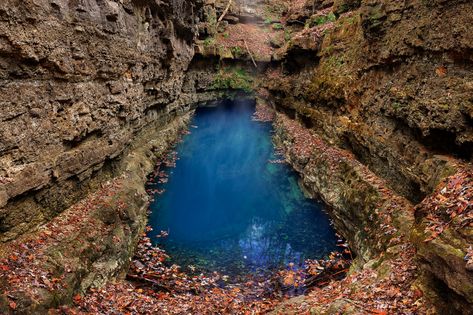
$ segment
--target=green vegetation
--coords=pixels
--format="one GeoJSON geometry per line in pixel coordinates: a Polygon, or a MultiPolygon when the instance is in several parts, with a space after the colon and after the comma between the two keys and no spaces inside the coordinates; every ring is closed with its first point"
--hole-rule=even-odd
{"type": "Polygon", "coordinates": [[[238,58],[242,56],[244,52],[242,48],[238,46],[234,46],[236,47],[231,47],[231,49],[230,49],[232,54],[234,58],[238,58]]]}
{"type": "Polygon", "coordinates": [[[350,6],[348,4],[344,3],[338,8],[337,12],[338,14],[342,14],[349,11],[350,10],[350,6]]]}
{"type": "Polygon", "coordinates": [[[272,28],[275,30],[280,30],[284,29],[284,26],[280,23],[274,23],[273,25],[272,23],[272,28]]]}
{"type": "Polygon", "coordinates": [[[376,6],[369,11],[367,22],[368,20],[368,29],[370,30],[374,30],[380,27],[383,23],[386,17],[386,15],[383,10],[381,6],[376,6]]]}
{"type": "Polygon", "coordinates": [[[401,104],[397,102],[393,102],[392,104],[392,108],[396,111],[398,111],[402,106],[401,104]]]}
{"type": "Polygon", "coordinates": [[[292,37],[292,34],[290,30],[289,29],[285,29],[284,34],[284,38],[286,42],[290,41],[292,37]]]}
{"type": "Polygon", "coordinates": [[[274,2],[270,4],[272,5],[266,5],[264,9],[263,15],[265,19],[265,21],[269,20],[270,21],[280,20],[283,15],[287,10],[287,5],[285,2],[281,1],[282,2],[274,2]]]}
{"type": "Polygon", "coordinates": [[[213,37],[209,37],[205,39],[203,43],[205,47],[209,47],[214,45],[216,42],[215,38],[213,37]]]}
{"type": "MultiPolygon", "coordinates": [[[[448,104],[443,103],[445,104],[438,104],[438,108],[442,110],[447,111],[450,109],[450,105],[448,104]]],[[[456,106],[451,106],[454,107],[456,106]]]]}
{"type": "Polygon", "coordinates": [[[253,91],[253,79],[247,71],[241,68],[222,68],[217,74],[212,85],[212,89],[226,90],[224,89],[242,90],[249,93],[253,91]]]}
{"type": "Polygon", "coordinates": [[[378,23],[384,16],[382,12],[377,11],[375,12],[371,15],[369,16],[369,20],[373,22],[374,23],[378,23]]]}
{"type": "Polygon", "coordinates": [[[327,21],[332,22],[333,22],[337,19],[334,13],[332,12],[330,12],[327,16],[327,21]]]}
{"type": "Polygon", "coordinates": [[[209,6],[205,6],[207,7],[204,7],[204,19],[207,23],[207,30],[209,33],[209,34],[213,35],[217,33],[217,16],[215,10],[209,6]]]}
{"type": "Polygon", "coordinates": [[[348,17],[344,19],[343,19],[341,23],[344,24],[351,25],[355,24],[358,18],[357,16],[351,16],[353,17],[348,17]]]}
{"type": "Polygon", "coordinates": [[[328,66],[333,68],[334,67],[340,67],[344,65],[345,63],[345,61],[342,55],[331,55],[326,62],[328,66]]]}
{"type": "Polygon", "coordinates": [[[333,22],[336,21],[337,18],[333,12],[328,13],[330,14],[324,15],[320,15],[314,16],[307,20],[305,26],[305,28],[310,28],[315,26],[322,25],[329,22],[333,22]]]}

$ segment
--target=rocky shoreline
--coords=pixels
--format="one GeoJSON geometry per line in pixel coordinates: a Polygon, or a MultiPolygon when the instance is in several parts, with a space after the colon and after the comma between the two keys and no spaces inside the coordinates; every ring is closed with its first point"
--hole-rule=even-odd
{"type": "Polygon", "coordinates": [[[2,291],[0,299],[0,312],[7,313],[14,311],[19,313],[38,314],[47,313],[48,309],[71,303],[76,294],[85,292],[89,289],[103,286],[111,279],[124,278],[139,240],[146,226],[148,206],[148,195],[145,190],[147,175],[152,172],[156,162],[178,138],[183,130],[187,127],[191,113],[171,119],[164,127],[153,125],[142,131],[131,149],[127,151],[120,163],[116,166],[120,175],[102,184],[100,188],[35,231],[2,246],[0,253],[0,287],[2,291]]]}

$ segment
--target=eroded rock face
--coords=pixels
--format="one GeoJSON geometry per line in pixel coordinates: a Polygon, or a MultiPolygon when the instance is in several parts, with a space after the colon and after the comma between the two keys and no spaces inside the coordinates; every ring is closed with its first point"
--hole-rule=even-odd
{"type": "Polygon", "coordinates": [[[440,288],[446,301],[457,310],[469,315],[473,311],[469,308],[463,309],[465,304],[469,305],[473,303],[473,245],[473,227],[471,223],[473,218],[472,206],[473,186],[473,170],[471,166],[444,180],[429,197],[424,199],[416,208],[416,217],[417,221],[411,237],[416,245],[420,264],[425,272],[425,276],[431,286],[440,288]]]}
{"type": "Polygon", "coordinates": [[[9,240],[48,220],[79,199],[93,186],[89,179],[103,172],[126,149],[137,132],[156,120],[182,110],[182,103],[177,102],[185,71],[192,57],[196,15],[200,9],[200,1],[154,1],[126,0],[122,1],[8,0],[0,3],[0,103],[0,240],[9,240]]]}
{"type": "Polygon", "coordinates": [[[5,242],[0,248],[0,258],[4,267],[0,287],[10,295],[0,295],[0,312],[9,312],[13,301],[18,312],[45,314],[47,308],[70,302],[74,294],[102,285],[111,278],[120,276],[127,267],[146,222],[147,196],[144,187],[146,176],[154,167],[153,162],[177,136],[188,120],[191,100],[180,98],[186,70],[194,54],[193,45],[196,21],[201,7],[200,1],[84,0],[7,0],[0,4],[0,170],[0,241],[5,242]]]}
{"type": "Polygon", "coordinates": [[[187,127],[192,113],[188,113],[176,118],[163,121],[156,121],[133,138],[133,143],[120,160],[115,163],[117,176],[101,184],[99,188],[33,232],[25,234],[14,240],[4,244],[0,248],[0,313],[10,313],[13,309],[19,314],[45,314],[49,309],[72,303],[73,297],[90,289],[100,287],[112,279],[120,278],[125,275],[139,239],[144,231],[147,220],[148,198],[144,183],[149,173],[155,168],[156,159],[162,157],[171,143],[175,142],[183,129],[187,127]]]}
{"type": "MultiPolygon", "coordinates": [[[[471,79],[471,55],[464,52],[471,50],[471,32],[462,29],[471,24],[472,3],[463,1],[447,4],[442,2],[428,4],[421,1],[398,2],[394,1],[366,1],[359,8],[341,15],[336,21],[324,23],[294,34],[282,50],[276,53],[277,57],[283,56],[284,72],[275,74],[265,83],[274,96],[274,102],[280,108],[296,114],[330,142],[349,149],[356,154],[357,158],[387,180],[396,191],[414,202],[418,202],[433,190],[440,179],[455,172],[452,166],[451,155],[471,161],[471,136],[473,129],[470,113],[473,106],[471,99],[473,94],[469,87],[471,79]],[[304,36],[309,40],[317,39],[322,43],[314,47],[297,45],[304,36]]],[[[356,7],[346,2],[338,5],[348,8],[356,7]]]]}
{"type": "MultiPolygon", "coordinates": [[[[302,2],[289,10],[284,30],[292,35],[273,56],[282,66],[269,69],[261,83],[266,98],[280,111],[301,122],[326,144],[349,152],[379,178],[383,179],[392,193],[405,198],[406,204],[397,202],[398,210],[392,213],[405,212],[410,219],[398,220],[391,214],[394,223],[404,230],[404,239],[417,248],[417,265],[424,278],[420,281],[427,296],[432,288],[441,294],[427,303],[439,305],[439,312],[455,312],[472,313],[466,306],[472,304],[471,271],[464,257],[470,257],[471,223],[452,224],[472,214],[451,213],[445,205],[464,203],[460,197],[443,191],[445,178],[465,173],[471,175],[473,121],[471,115],[473,104],[471,51],[473,47],[472,29],[473,5],[470,1],[393,1],[385,0],[343,1],[315,1],[312,8],[302,2]],[[433,208],[443,209],[444,222],[437,226],[429,213],[433,208]],[[440,236],[430,240],[429,229],[436,230],[440,236]],[[412,218],[412,205],[417,205],[415,224],[412,218]],[[440,206],[436,207],[429,199],[440,199],[440,206]],[[300,26],[294,21],[303,21],[306,27],[300,26]]],[[[354,249],[366,260],[380,249],[374,241],[384,237],[379,224],[369,225],[371,214],[375,218],[384,211],[377,205],[370,210],[368,204],[380,197],[370,185],[360,188],[370,181],[351,164],[339,177],[327,164],[332,150],[316,150],[306,161],[289,150],[289,159],[302,175],[302,180],[314,194],[319,194],[334,207],[332,215],[340,230],[348,232],[347,236],[354,249]],[[357,198],[364,199],[357,206],[357,198]]],[[[282,143],[293,143],[283,132],[282,143]]],[[[340,160],[338,167],[342,167],[345,162],[340,160]]],[[[469,183],[463,189],[469,192],[469,183]]]]}

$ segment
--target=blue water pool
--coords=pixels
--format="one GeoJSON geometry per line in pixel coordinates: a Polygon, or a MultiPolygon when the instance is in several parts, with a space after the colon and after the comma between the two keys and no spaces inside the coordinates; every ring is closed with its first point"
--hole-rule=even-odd
{"type": "Polygon", "coordinates": [[[152,240],[164,248],[177,264],[199,270],[216,270],[229,275],[240,275],[246,273],[257,273],[285,266],[291,262],[300,267],[305,259],[322,258],[336,248],[336,236],[327,216],[323,211],[324,205],[318,201],[305,198],[298,185],[298,175],[286,164],[273,163],[282,158],[276,154],[271,138],[272,128],[271,123],[253,122],[254,103],[248,100],[224,101],[216,108],[198,108],[189,128],[190,132],[176,148],[178,158],[175,167],[161,167],[169,176],[166,183],[150,184],[150,189],[165,189],[164,193],[155,195],[155,200],[151,205],[150,224],[154,230],[151,234],[152,240]],[[165,238],[156,238],[160,230],[169,231],[169,236],[165,238]]]}

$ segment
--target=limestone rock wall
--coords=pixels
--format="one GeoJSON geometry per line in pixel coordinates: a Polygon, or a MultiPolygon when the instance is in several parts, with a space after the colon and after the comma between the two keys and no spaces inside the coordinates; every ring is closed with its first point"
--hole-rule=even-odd
{"type": "Polygon", "coordinates": [[[178,99],[185,72],[193,56],[193,39],[196,32],[195,21],[201,6],[200,1],[86,0],[4,0],[0,4],[0,240],[9,240],[47,221],[84,196],[101,181],[93,179],[113,173],[113,164],[128,147],[136,133],[153,122],[186,110],[178,99]]]}
{"type": "MultiPolygon", "coordinates": [[[[471,174],[471,163],[473,156],[473,96],[472,83],[473,5],[471,1],[370,0],[356,1],[301,1],[288,7],[284,26],[285,43],[273,56],[274,66],[269,68],[260,83],[260,93],[281,112],[301,122],[326,144],[347,151],[383,181],[392,192],[405,198],[416,207],[416,222],[412,222],[412,206],[403,206],[390,216],[394,220],[396,213],[408,212],[409,220],[400,220],[407,236],[410,229],[414,234],[408,242],[416,246],[419,271],[425,277],[420,282],[441,294],[429,301],[439,305],[441,312],[471,313],[467,306],[471,304],[471,271],[467,265],[471,250],[471,224],[464,223],[456,225],[452,222],[467,220],[471,213],[471,200],[467,207],[470,214],[452,213],[453,208],[437,207],[429,200],[441,200],[441,204],[463,204],[463,199],[444,190],[446,177],[457,178],[459,174],[471,174]],[[438,216],[448,218],[438,227],[432,219],[434,208],[438,216]],[[429,230],[436,228],[440,236],[432,240],[429,230]]],[[[291,158],[314,194],[319,194],[336,207],[332,215],[360,255],[365,257],[368,252],[379,249],[371,243],[379,239],[380,232],[367,237],[358,237],[383,226],[380,222],[364,230],[364,224],[369,224],[370,216],[363,217],[370,202],[365,200],[355,207],[357,200],[370,192],[366,189],[356,192],[349,169],[340,184],[336,175],[325,175],[330,169],[318,160],[326,161],[331,155],[323,150],[322,158],[312,157],[317,163],[302,164],[297,154],[291,158]]],[[[470,186],[465,183],[464,191],[470,191],[470,186]]]]}
{"type": "Polygon", "coordinates": [[[472,48],[471,27],[473,7],[470,1],[443,2],[407,1],[361,1],[355,7],[351,1],[339,1],[332,7],[333,2],[316,1],[319,11],[313,11],[312,6],[306,9],[299,9],[299,19],[307,19],[309,28],[288,24],[285,31],[293,35],[275,55],[284,64],[283,69],[274,69],[268,74],[272,79],[264,82],[278,107],[298,117],[332,143],[353,151],[359,160],[390,182],[391,187],[413,202],[418,202],[433,190],[440,179],[453,173],[451,158],[471,160],[473,143],[472,105],[471,72],[472,61],[470,52],[472,48]],[[331,18],[329,12],[336,12],[331,18]]]}

